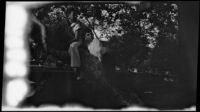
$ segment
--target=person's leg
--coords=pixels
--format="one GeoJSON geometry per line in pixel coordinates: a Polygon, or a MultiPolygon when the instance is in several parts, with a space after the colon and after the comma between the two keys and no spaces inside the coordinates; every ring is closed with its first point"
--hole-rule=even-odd
{"type": "Polygon", "coordinates": [[[80,57],[78,48],[80,44],[79,42],[74,42],[70,44],[69,53],[71,57],[71,67],[80,67],[80,63],[81,65],[80,61],[80,57]]]}
{"type": "Polygon", "coordinates": [[[78,81],[80,78],[80,68],[81,64],[80,60],[80,56],[78,48],[80,45],[80,43],[78,42],[74,42],[70,44],[69,52],[71,59],[71,66],[73,69],[75,73],[75,76],[76,74],[78,81]]]}

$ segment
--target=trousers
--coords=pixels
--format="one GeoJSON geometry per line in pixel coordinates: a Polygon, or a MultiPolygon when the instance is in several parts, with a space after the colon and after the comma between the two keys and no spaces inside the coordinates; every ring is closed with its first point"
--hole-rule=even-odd
{"type": "Polygon", "coordinates": [[[68,52],[70,56],[71,63],[70,64],[71,67],[80,67],[81,66],[81,62],[80,58],[79,49],[78,49],[81,44],[82,43],[78,41],[76,42],[71,43],[69,48],[68,52]]]}

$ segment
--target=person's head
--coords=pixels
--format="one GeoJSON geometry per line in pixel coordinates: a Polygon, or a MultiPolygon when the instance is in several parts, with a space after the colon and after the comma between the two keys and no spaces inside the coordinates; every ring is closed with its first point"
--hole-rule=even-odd
{"type": "Polygon", "coordinates": [[[65,13],[68,20],[72,23],[72,22],[76,22],[77,20],[77,11],[73,8],[68,8],[66,12],[65,13]]]}

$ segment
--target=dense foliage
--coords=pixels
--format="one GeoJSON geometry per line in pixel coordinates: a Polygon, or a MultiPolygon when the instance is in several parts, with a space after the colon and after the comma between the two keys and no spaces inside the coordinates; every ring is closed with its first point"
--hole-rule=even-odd
{"type": "MultiPolygon", "coordinates": [[[[105,46],[109,47],[115,53],[112,53],[115,60],[115,66],[116,70],[123,70],[133,72],[151,72],[155,74],[160,73],[164,73],[168,74],[173,72],[173,61],[176,57],[176,53],[178,50],[178,39],[177,35],[178,27],[178,7],[176,4],[169,2],[157,2],[151,4],[151,7],[141,10],[141,5],[136,5],[125,3],[114,4],[106,3],[82,3],[68,4],[66,3],[50,4],[33,10],[33,14],[49,29],[51,34],[58,34],[59,29],[64,29],[66,22],[66,16],[64,12],[66,10],[70,7],[74,7],[78,12],[77,18],[88,27],[94,30],[96,37],[105,42],[105,46]]],[[[64,35],[64,33],[59,33],[60,35],[64,35]]],[[[61,30],[64,32],[66,30],[61,30]]]]}

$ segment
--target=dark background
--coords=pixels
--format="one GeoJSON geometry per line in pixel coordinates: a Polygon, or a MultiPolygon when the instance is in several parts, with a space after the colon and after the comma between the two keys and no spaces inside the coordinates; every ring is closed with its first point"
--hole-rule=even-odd
{"type": "MultiPolygon", "coordinates": [[[[189,73],[185,72],[186,73],[182,76],[179,77],[190,80],[191,84],[189,84],[189,87],[191,87],[191,89],[196,90],[197,86],[197,73],[198,55],[198,46],[199,28],[199,1],[185,1],[183,2],[178,2],[180,7],[179,10],[180,16],[179,14],[180,20],[180,30],[179,34],[181,41],[181,46],[180,46],[182,51],[183,61],[185,60],[186,62],[186,66],[185,67],[189,68],[189,73]]],[[[185,70],[183,67],[182,70],[185,70]]]]}
{"type": "MultiPolygon", "coordinates": [[[[183,71],[181,75],[179,76],[182,80],[181,79],[183,85],[181,86],[185,87],[186,90],[190,90],[196,93],[197,87],[197,66],[198,62],[197,58],[198,54],[198,49],[199,25],[199,1],[183,1],[181,2],[177,2],[179,7],[180,26],[179,35],[181,40],[181,44],[180,47],[182,51],[181,50],[181,54],[183,54],[180,61],[184,61],[186,63],[181,66],[177,67],[180,68],[178,69],[183,71]],[[186,67],[190,70],[186,70],[185,68],[186,67]],[[185,82],[190,82],[188,83],[183,83],[185,82]]],[[[2,51],[4,51],[4,40],[2,40],[2,51]]],[[[2,14],[6,15],[4,13],[5,8],[5,4],[3,4],[4,6],[2,10],[2,14]]],[[[1,26],[4,26],[5,22],[5,18],[4,17],[4,21],[1,26]]],[[[4,37],[4,33],[2,31],[2,37],[4,37]]],[[[2,66],[2,70],[3,72],[3,68],[2,66]]],[[[3,80],[3,76],[2,74],[2,78],[3,80]]],[[[4,30],[5,27],[3,27],[4,30]]]]}

